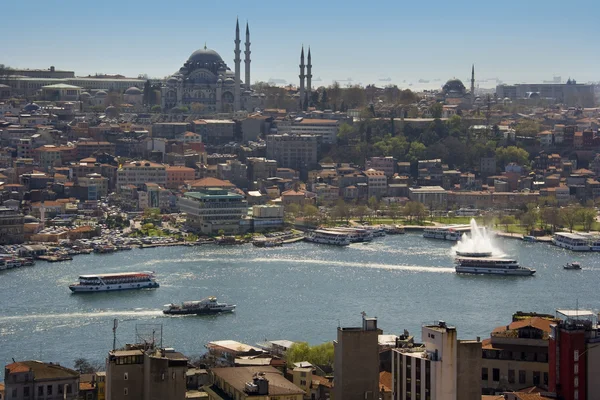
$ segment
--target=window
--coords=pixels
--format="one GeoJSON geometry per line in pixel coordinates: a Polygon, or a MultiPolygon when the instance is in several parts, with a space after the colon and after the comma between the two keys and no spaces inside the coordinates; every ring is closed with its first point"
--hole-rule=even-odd
{"type": "Polygon", "coordinates": [[[42,386],[38,386],[38,388],[37,392],[38,396],[43,396],[44,394],[44,389],[43,391],[44,387],[42,386]]]}
{"type": "Polygon", "coordinates": [[[23,390],[23,396],[25,397],[29,397],[30,395],[30,388],[28,387],[24,387],[23,390]]]}
{"type": "Polygon", "coordinates": [[[499,382],[500,378],[500,372],[498,368],[493,368],[493,381],[495,382],[499,382]]]}
{"type": "Polygon", "coordinates": [[[17,393],[18,393],[16,388],[15,388],[13,389],[12,390],[12,398],[17,398],[17,393]]]}
{"type": "Polygon", "coordinates": [[[548,372],[544,372],[543,375],[543,377],[544,385],[546,385],[547,387],[549,379],[548,376],[548,372]]]}
{"type": "Polygon", "coordinates": [[[128,389],[126,386],[124,389],[124,395],[127,396],[128,394],[128,389]]]}
{"type": "Polygon", "coordinates": [[[71,394],[72,392],[72,386],[70,384],[66,384],[66,392],[67,394],[71,394]]]}
{"type": "Polygon", "coordinates": [[[488,368],[482,368],[482,379],[483,381],[487,381],[489,377],[488,376],[488,368]]]}
{"type": "Polygon", "coordinates": [[[128,380],[128,372],[125,372],[124,375],[124,380],[128,380]]]}
{"type": "Polygon", "coordinates": [[[574,361],[577,362],[579,361],[579,352],[578,350],[574,350],[574,361]]]}
{"type": "Polygon", "coordinates": [[[51,396],[53,393],[52,388],[53,390],[53,386],[51,385],[47,385],[47,396],[51,396]]]}
{"type": "Polygon", "coordinates": [[[579,380],[577,376],[575,377],[574,378],[574,387],[577,388],[579,387],[579,380]]]}
{"type": "Polygon", "coordinates": [[[62,395],[63,393],[63,386],[60,384],[58,384],[57,387],[58,391],[57,389],[58,394],[62,395]]]}
{"type": "Polygon", "coordinates": [[[578,363],[575,363],[574,366],[574,374],[578,374],[579,372],[578,363]]]}
{"type": "Polygon", "coordinates": [[[175,379],[176,375],[175,372],[172,372],[172,379],[175,379]]]}
{"type": "Polygon", "coordinates": [[[515,370],[509,369],[508,372],[508,383],[510,384],[514,384],[515,382],[515,370]]]}
{"type": "Polygon", "coordinates": [[[520,370],[519,371],[519,384],[525,384],[526,382],[526,371],[520,370]]]}
{"type": "Polygon", "coordinates": [[[540,377],[541,375],[539,371],[534,371],[533,374],[533,383],[536,387],[537,386],[540,384],[540,377]]]}
{"type": "Polygon", "coordinates": [[[578,396],[579,391],[577,389],[574,391],[574,395],[573,399],[575,400],[579,400],[579,394],[578,396]]]}

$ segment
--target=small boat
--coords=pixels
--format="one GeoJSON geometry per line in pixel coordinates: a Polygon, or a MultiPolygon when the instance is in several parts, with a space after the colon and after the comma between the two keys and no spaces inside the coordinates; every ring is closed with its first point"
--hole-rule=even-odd
{"type": "Polygon", "coordinates": [[[533,236],[523,236],[522,239],[523,241],[528,242],[537,242],[537,238],[533,236]]]}
{"type": "Polygon", "coordinates": [[[190,301],[179,304],[169,304],[165,305],[164,314],[179,315],[188,315],[192,314],[199,315],[216,314],[228,312],[234,312],[236,305],[217,302],[216,297],[212,296],[198,301],[190,301]]]}
{"type": "Polygon", "coordinates": [[[563,266],[563,269],[568,270],[581,270],[581,266],[579,262],[570,262],[563,266]]]}
{"type": "Polygon", "coordinates": [[[252,242],[253,245],[257,247],[273,247],[282,246],[283,244],[283,240],[279,239],[269,239],[263,238],[265,239],[257,239],[253,241],[252,242]]]}

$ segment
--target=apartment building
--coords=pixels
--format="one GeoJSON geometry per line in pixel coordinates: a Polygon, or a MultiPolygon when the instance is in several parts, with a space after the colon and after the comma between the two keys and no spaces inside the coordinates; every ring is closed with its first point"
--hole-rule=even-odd
{"type": "Polygon", "coordinates": [[[5,366],[5,373],[4,378],[6,399],[15,400],[28,400],[33,399],[46,400],[55,399],[74,400],[78,399],[79,391],[79,380],[80,376],[78,372],[61,366],[58,364],[46,363],[39,361],[19,361],[5,366]]]}
{"type": "Polygon", "coordinates": [[[267,158],[276,160],[279,167],[290,168],[301,171],[307,171],[315,167],[318,161],[318,152],[321,141],[321,136],[305,135],[275,134],[266,136],[266,154],[267,158]]]}
{"type": "Polygon", "coordinates": [[[165,165],[142,160],[143,161],[134,161],[121,165],[117,172],[117,186],[119,189],[123,186],[130,185],[134,185],[140,188],[144,183],[152,182],[165,187],[167,183],[167,174],[165,165]]]}
{"type": "Polygon", "coordinates": [[[197,229],[206,234],[215,234],[222,230],[224,233],[235,233],[239,232],[241,219],[248,213],[248,207],[247,202],[242,195],[225,189],[213,188],[209,188],[196,192],[188,192],[178,199],[178,204],[181,212],[186,213],[186,223],[189,227],[197,229]]]}

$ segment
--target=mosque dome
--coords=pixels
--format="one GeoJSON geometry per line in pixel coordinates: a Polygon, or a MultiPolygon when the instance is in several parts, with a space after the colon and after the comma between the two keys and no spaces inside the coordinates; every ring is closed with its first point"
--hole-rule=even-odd
{"type": "Polygon", "coordinates": [[[233,78],[229,77],[225,79],[224,83],[227,84],[234,84],[235,82],[235,80],[233,78]]]}
{"type": "Polygon", "coordinates": [[[40,106],[35,103],[30,103],[26,105],[23,108],[24,111],[29,112],[36,111],[40,109],[40,106]]]}
{"type": "Polygon", "coordinates": [[[83,99],[89,99],[91,97],[90,93],[86,92],[83,92],[80,94],[80,98],[83,99]]]}
{"type": "Polygon", "coordinates": [[[115,118],[118,116],[118,112],[116,108],[114,106],[110,105],[105,110],[105,114],[110,118],[115,118]]]}
{"type": "Polygon", "coordinates": [[[188,60],[189,62],[210,63],[219,63],[223,62],[222,58],[215,50],[210,49],[206,48],[199,49],[193,52],[190,56],[188,60]]]}
{"type": "Polygon", "coordinates": [[[139,88],[135,87],[131,87],[127,89],[124,94],[129,95],[141,95],[142,93],[142,92],[139,88]]]}
{"type": "Polygon", "coordinates": [[[100,91],[96,92],[96,97],[106,97],[107,95],[108,94],[104,91],[102,90],[98,90],[100,91]]]}
{"type": "Polygon", "coordinates": [[[443,91],[446,93],[459,93],[464,94],[466,90],[466,89],[464,85],[461,80],[457,79],[452,79],[447,81],[445,85],[443,87],[443,91]]]}

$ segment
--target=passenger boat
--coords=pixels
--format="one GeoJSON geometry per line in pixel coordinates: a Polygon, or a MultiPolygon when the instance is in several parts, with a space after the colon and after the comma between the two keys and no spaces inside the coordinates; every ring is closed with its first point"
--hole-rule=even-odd
{"type": "Polygon", "coordinates": [[[198,315],[215,314],[229,312],[234,312],[236,305],[217,302],[216,297],[212,296],[198,301],[190,301],[179,304],[168,304],[164,306],[166,307],[163,311],[164,314],[181,315],[186,315],[193,314],[198,315]]]}
{"type": "Polygon", "coordinates": [[[552,241],[554,245],[574,251],[591,251],[592,249],[590,242],[590,238],[581,234],[573,233],[560,232],[554,234],[552,241]]]}
{"type": "Polygon", "coordinates": [[[579,262],[570,262],[572,263],[568,263],[562,267],[564,268],[562,269],[571,270],[581,270],[581,266],[579,262]]]}
{"type": "Polygon", "coordinates": [[[318,230],[309,231],[305,233],[304,239],[307,241],[320,244],[325,244],[341,246],[347,246],[351,243],[350,238],[348,233],[344,232],[322,229],[316,229],[318,230]]]}
{"type": "Polygon", "coordinates": [[[110,274],[84,275],[79,276],[79,282],[69,285],[70,290],[76,293],[91,292],[115,291],[135,289],[158,288],[159,286],[155,279],[154,272],[148,271],[140,272],[114,273],[110,274]]]}
{"type": "Polygon", "coordinates": [[[405,232],[405,230],[403,226],[395,225],[396,226],[391,226],[387,225],[389,226],[384,226],[384,230],[386,234],[404,234],[405,232]]]}
{"type": "Polygon", "coordinates": [[[335,232],[341,232],[347,234],[351,243],[364,242],[369,242],[373,240],[374,234],[371,230],[366,228],[350,227],[336,227],[332,228],[328,228],[324,230],[335,232]]]}
{"type": "Polygon", "coordinates": [[[423,232],[423,238],[429,238],[443,240],[455,241],[459,241],[464,233],[470,230],[470,225],[453,225],[451,226],[441,227],[437,227],[425,228],[423,232]]]}
{"type": "Polygon", "coordinates": [[[521,267],[516,260],[512,259],[498,258],[461,257],[460,257],[456,259],[456,265],[455,269],[457,273],[481,274],[502,275],[509,275],[526,276],[533,275],[536,271],[530,268],[521,267]]]}
{"type": "Polygon", "coordinates": [[[528,242],[536,242],[537,240],[537,238],[533,236],[523,236],[522,239],[523,241],[528,242]]]}

